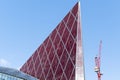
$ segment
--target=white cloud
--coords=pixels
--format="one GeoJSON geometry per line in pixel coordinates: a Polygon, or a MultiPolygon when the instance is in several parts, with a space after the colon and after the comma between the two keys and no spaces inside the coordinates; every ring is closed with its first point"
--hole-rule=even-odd
{"type": "Polygon", "coordinates": [[[6,67],[10,66],[10,64],[7,60],[3,59],[0,59],[0,66],[2,66],[6,67]]]}
{"type": "Polygon", "coordinates": [[[21,66],[20,66],[16,69],[19,70],[20,70],[21,66]]]}

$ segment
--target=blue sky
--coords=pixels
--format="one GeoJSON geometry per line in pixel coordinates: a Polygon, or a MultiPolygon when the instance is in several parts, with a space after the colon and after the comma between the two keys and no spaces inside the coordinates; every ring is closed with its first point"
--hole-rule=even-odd
{"type": "MultiPolygon", "coordinates": [[[[20,68],[25,62],[52,31],[56,26],[64,17],[68,12],[74,5],[78,0],[58,0],[60,1],[54,0],[50,1],[48,0],[0,0],[0,64],[6,66],[14,68],[20,68]]],[[[86,80],[97,80],[97,77],[95,72],[94,71],[94,58],[98,53],[99,41],[101,40],[103,41],[102,48],[101,70],[103,73],[102,79],[105,80],[115,80],[119,79],[120,69],[120,63],[119,65],[120,57],[119,59],[120,53],[120,41],[120,26],[120,9],[119,11],[120,5],[120,0],[80,0],[81,4],[81,16],[82,28],[83,48],[84,52],[85,70],[85,76],[86,80]]]]}

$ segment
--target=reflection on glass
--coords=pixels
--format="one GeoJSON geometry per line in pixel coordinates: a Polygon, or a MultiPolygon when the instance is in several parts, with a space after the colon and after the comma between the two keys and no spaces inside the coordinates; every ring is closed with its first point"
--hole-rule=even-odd
{"type": "Polygon", "coordinates": [[[0,73],[0,80],[24,80],[24,79],[13,76],[6,74],[0,73]]]}

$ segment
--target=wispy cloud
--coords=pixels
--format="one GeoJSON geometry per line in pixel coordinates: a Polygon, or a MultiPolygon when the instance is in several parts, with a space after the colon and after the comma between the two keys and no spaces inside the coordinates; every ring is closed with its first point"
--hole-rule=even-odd
{"type": "Polygon", "coordinates": [[[19,70],[20,70],[21,66],[20,66],[16,69],[19,70]]]}
{"type": "Polygon", "coordinates": [[[0,66],[5,66],[6,67],[10,66],[10,64],[7,60],[3,59],[0,59],[0,66]]]}

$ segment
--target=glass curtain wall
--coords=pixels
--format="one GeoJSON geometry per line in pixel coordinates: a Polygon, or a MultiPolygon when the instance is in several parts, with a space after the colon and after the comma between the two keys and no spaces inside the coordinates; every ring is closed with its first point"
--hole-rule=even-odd
{"type": "Polygon", "coordinates": [[[6,74],[0,73],[0,80],[26,80],[21,78],[20,78],[6,74]]]}

